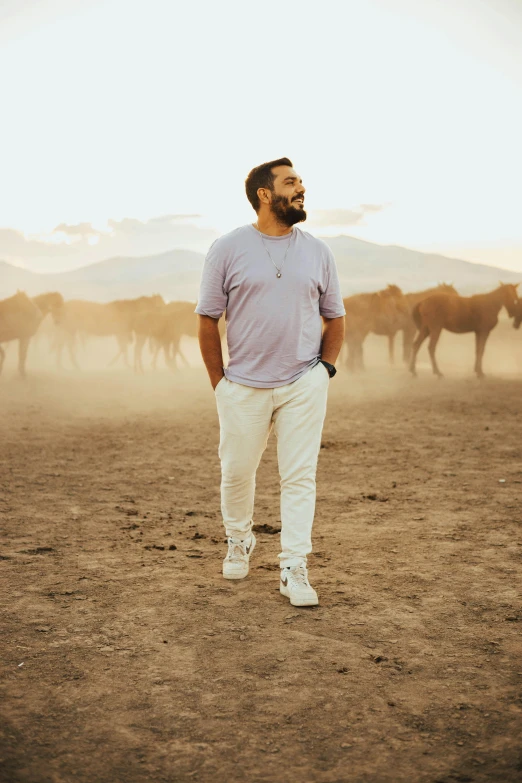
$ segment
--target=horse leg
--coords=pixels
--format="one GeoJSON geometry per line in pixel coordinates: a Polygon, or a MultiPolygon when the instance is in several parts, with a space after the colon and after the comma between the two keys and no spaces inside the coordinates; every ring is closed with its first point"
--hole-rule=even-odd
{"type": "Polygon", "coordinates": [[[129,365],[127,354],[127,343],[123,335],[116,335],[118,346],[118,351],[114,358],[110,361],[108,366],[113,367],[122,355],[127,366],[129,365]]]}
{"type": "Polygon", "coordinates": [[[415,335],[415,328],[408,326],[403,329],[403,338],[402,342],[403,348],[403,359],[404,363],[408,365],[411,359],[412,350],[413,342],[415,335]]]}
{"type": "Polygon", "coordinates": [[[19,349],[18,370],[21,377],[25,379],[26,375],[25,368],[28,348],[29,346],[30,338],[19,338],[19,349]]]}
{"type": "Polygon", "coordinates": [[[62,355],[64,344],[64,340],[63,335],[57,335],[54,345],[54,350],[56,354],[56,366],[58,370],[62,370],[62,355]]]}
{"type": "Polygon", "coordinates": [[[74,334],[69,334],[67,337],[67,345],[69,356],[71,363],[76,370],[79,370],[80,368],[77,362],[75,354],[75,338],[74,334]]]}
{"type": "Polygon", "coordinates": [[[474,369],[476,374],[479,379],[483,379],[484,375],[482,368],[482,360],[485,348],[486,343],[490,332],[475,332],[476,350],[476,354],[475,365],[474,369]]]}
{"type": "Polygon", "coordinates": [[[442,329],[438,328],[430,331],[430,335],[428,347],[430,357],[432,365],[433,373],[440,378],[444,377],[443,376],[438,367],[435,354],[436,348],[442,329]]]}
{"type": "Polygon", "coordinates": [[[429,329],[425,326],[420,328],[413,342],[410,361],[409,369],[413,376],[416,377],[416,360],[418,352],[422,344],[429,334],[429,329]]]}
{"type": "Polygon", "coordinates": [[[364,342],[366,335],[360,337],[357,346],[357,363],[359,371],[365,371],[364,356],[364,342]]]}
{"type": "Polygon", "coordinates": [[[190,364],[189,362],[183,353],[178,343],[177,350],[177,351],[182,360],[185,365],[185,366],[190,368],[190,364]]]}
{"type": "Polygon", "coordinates": [[[176,360],[178,345],[175,341],[164,341],[163,347],[165,358],[166,365],[175,372],[177,372],[178,368],[176,360]],[[172,355],[171,352],[171,346],[172,348],[172,355]]]}
{"type": "Polygon", "coordinates": [[[149,348],[152,354],[152,359],[151,366],[154,371],[158,370],[157,369],[157,364],[160,352],[163,346],[161,339],[157,338],[151,338],[149,341],[149,348]]]}
{"type": "Polygon", "coordinates": [[[0,374],[1,374],[5,358],[6,353],[2,346],[0,344],[0,374]]]}
{"type": "Polygon", "coordinates": [[[134,348],[134,369],[135,373],[140,374],[144,374],[143,364],[142,359],[142,353],[143,347],[147,336],[141,335],[137,335],[134,348]]]}
{"type": "Polygon", "coordinates": [[[389,334],[388,337],[388,344],[389,362],[392,367],[394,364],[394,345],[395,335],[393,334],[389,334]]]}
{"type": "Polygon", "coordinates": [[[121,338],[121,342],[122,350],[125,366],[131,370],[131,365],[129,359],[129,346],[133,339],[131,334],[130,338],[127,336],[121,338]]]}

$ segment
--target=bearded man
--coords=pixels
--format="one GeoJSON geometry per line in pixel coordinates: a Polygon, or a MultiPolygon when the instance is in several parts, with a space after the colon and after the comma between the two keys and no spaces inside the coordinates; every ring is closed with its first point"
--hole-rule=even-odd
{"type": "Polygon", "coordinates": [[[311,538],[316,496],[316,470],[330,379],[336,374],[335,364],[344,338],[344,309],[334,258],[327,244],[296,226],[307,218],[304,203],[305,186],[287,157],[256,166],[246,178],[246,194],[257,215],[256,222],[236,229],[215,241],[206,256],[197,308],[200,349],[215,393],[220,425],[221,507],[229,548],[223,563],[223,576],[228,579],[243,579],[249,573],[249,561],[257,541],[252,530],[256,471],[273,427],[276,436],[281,492],[281,517],[280,590],[294,606],[317,605],[318,598],[308,579],[307,556],[312,550],[311,538]],[[218,320],[226,310],[229,363],[224,369],[218,320]]]}

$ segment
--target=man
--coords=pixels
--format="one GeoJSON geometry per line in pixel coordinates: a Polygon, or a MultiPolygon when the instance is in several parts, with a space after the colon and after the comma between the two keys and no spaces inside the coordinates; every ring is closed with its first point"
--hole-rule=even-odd
{"type": "Polygon", "coordinates": [[[257,215],[257,220],[214,241],[206,257],[196,313],[199,317],[199,344],[216,398],[220,424],[221,508],[228,541],[228,553],[223,562],[223,577],[240,580],[248,575],[250,558],[256,542],[252,529],[256,470],[273,426],[276,435],[281,486],[281,573],[280,590],[294,606],[316,605],[319,597],[308,581],[307,556],[312,550],[311,535],[315,506],[315,477],[329,384],[344,337],[344,309],[333,255],[326,244],[295,226],[306,219],[304,200],[305,189],[289,158],[281,158],[253,168],[246,180],[246,194],[257,215]],[[224,369],[218,321],[226,310],[229,363],[224,369]]]}

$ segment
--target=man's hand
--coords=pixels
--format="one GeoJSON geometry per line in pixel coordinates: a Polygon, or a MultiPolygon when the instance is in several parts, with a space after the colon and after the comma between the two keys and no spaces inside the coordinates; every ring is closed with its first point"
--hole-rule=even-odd
{"type": "Polygon", "coordinates": [[[210,379],[213,390],[215,390],[217,386],[221,380],[224,376],[224,373],[222,373],[222,375],[216,380],[215,380],[212,378],[210,379]]]}
{"type": "Polygon", "coordinates": [[[345,332],[345,316],[332,319],[323,318],[324,325],[322,337],[321,355],[321,359],[333,365],[335,364],[343,344],[345,332]]]}
{"type": "Polygon", "coordinates": [[[213,390],[224,376],[222,351],[221,344],[221,338],[218,327],[219,319],[215,319],[208,316],[198,315],[198,338],[202,357],[206,367],[213,390]]]}

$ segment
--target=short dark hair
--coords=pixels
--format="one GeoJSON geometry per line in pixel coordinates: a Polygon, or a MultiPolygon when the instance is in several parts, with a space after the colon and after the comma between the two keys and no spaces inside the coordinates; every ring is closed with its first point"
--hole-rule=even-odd
{"type": "Polygon", "coordinates": [[[260,208],[260,201],[257,192],[259,188],[266,188],[273,190],[274,177],[272,169],[279,166],[288,166],[293,168],[293,164],[289,158],[286,157],[267,162],[253,168],[248,175],[245,182],[246,196],[257,214],[260,208]]]}

